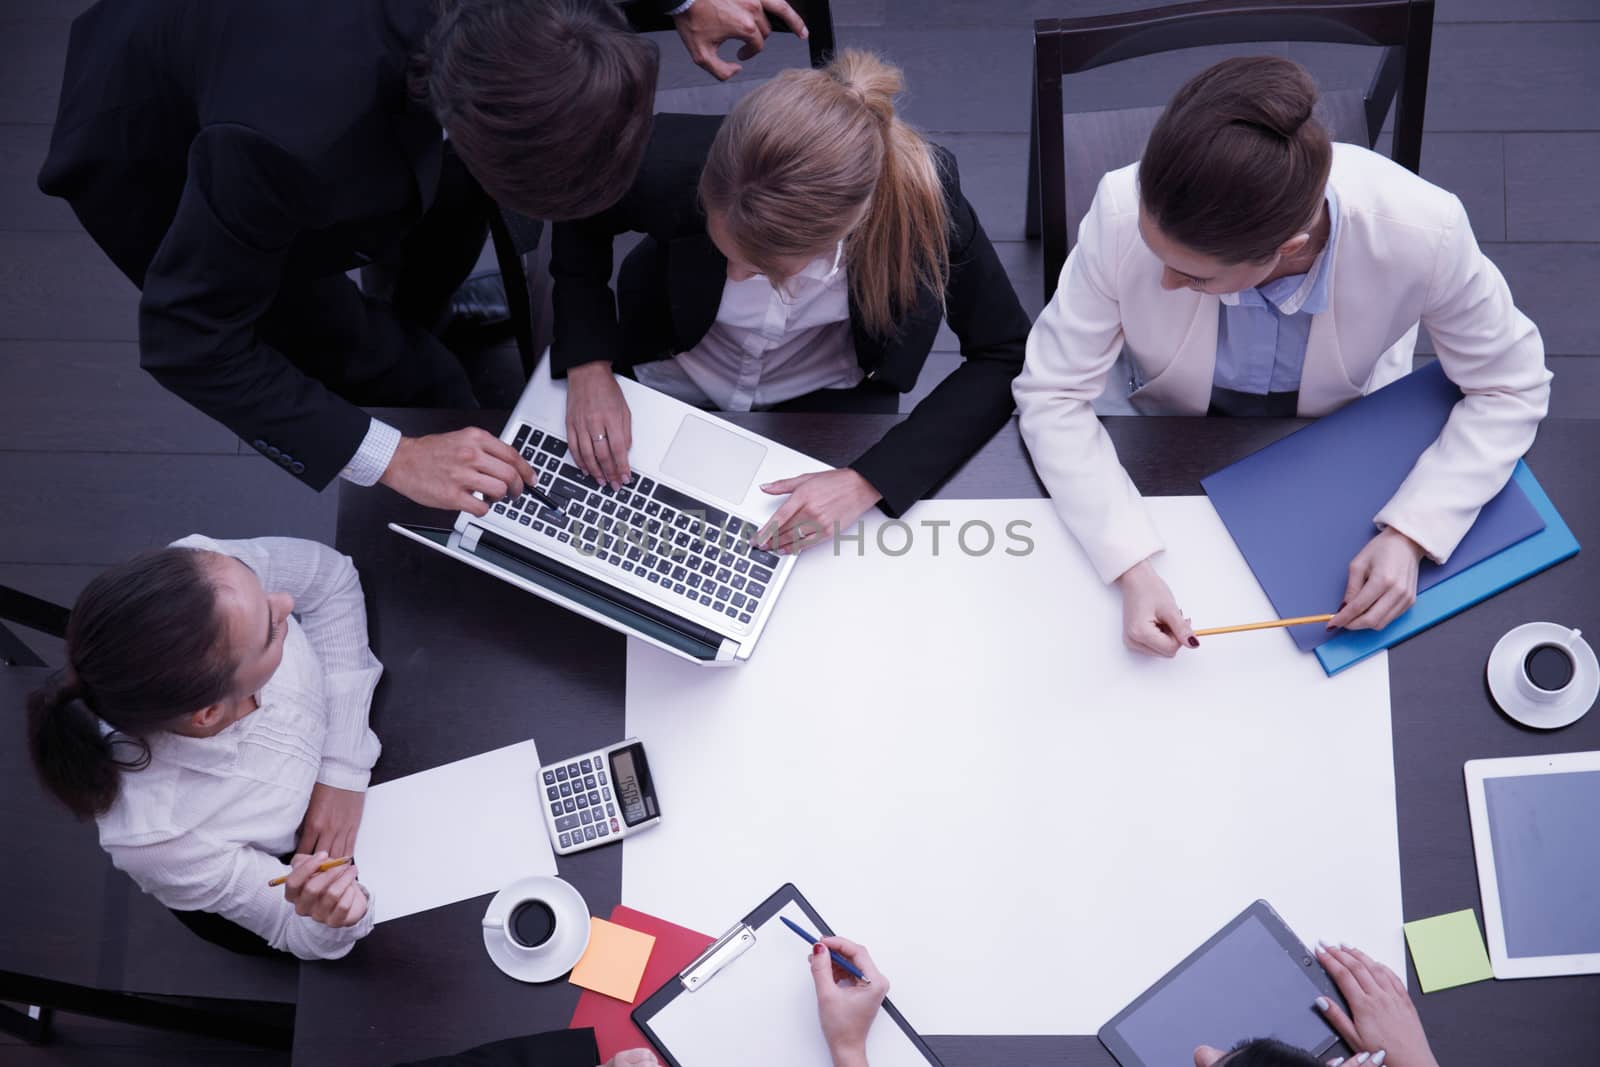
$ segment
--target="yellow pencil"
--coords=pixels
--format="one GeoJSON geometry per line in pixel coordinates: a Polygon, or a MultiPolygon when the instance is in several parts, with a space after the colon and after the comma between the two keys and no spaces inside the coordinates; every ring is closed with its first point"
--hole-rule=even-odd
{"type": "Polygon", "coordinates": [[[1274,620],[1230,626],[1198,630],[1194,631],[1196,637],[1209,636],[1230,633],[1284,627],[1321,622],[1325,623],[1333,618],[1332,614],[1309,616],[1274,620]]]}
{"type": "MultiPolygon", "coordinates": [[[[330,859],[316,866],[317,873],[324,872],[352,862],[353,856],[336,859],[330,859]]],[[[269,887],[279,886],[287,882],[289,876],[285,875],[274,878],[268,883],[269,887]]]]}

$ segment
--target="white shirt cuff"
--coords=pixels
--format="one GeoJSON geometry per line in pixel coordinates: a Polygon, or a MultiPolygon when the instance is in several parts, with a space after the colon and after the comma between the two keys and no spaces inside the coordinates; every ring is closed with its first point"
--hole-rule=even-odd
{"type": "Polygon", "coordinates": [[[669,17],[674,17],[688,11],[694,4],[696,0],[686,0],[684,2],[666,12],[669,17]]]}
{"type": "Polygon", "coordinates": [[[340,477],[354,484],[365,487],[376,484],[385,472],[401,439],[400,431],[373,417],[363,441],[350,461],[340,473],[340,477]]]}

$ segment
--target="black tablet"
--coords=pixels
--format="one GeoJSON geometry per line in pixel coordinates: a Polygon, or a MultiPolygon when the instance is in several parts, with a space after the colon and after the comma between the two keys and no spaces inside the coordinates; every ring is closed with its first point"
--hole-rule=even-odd
{"type": "Polygon", "coordinates": [[[1332,979],[1265,900],[1257,900],[1106,1024],[1097,1036],[1123,1067],[1182,1067],[1193,1062],[1193,1050],[1201,1044],[1226,1049],[1243,1040],[1270,1037],[1321,1056],[1340,1041],[1313,1003],[1319,995],[1344,1005],[1332,979]]]}

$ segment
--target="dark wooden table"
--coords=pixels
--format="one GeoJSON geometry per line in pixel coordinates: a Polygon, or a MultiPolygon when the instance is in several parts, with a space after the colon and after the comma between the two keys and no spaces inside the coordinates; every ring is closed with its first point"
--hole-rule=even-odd
{"type": "MultiPolygon", "coordinates": [[[[372,714],[385,748],[373,781],[382,781],[533,736],[547,759],[596,747],[624,735],[624,640],[618,635],[405,541],[383,527],[392,520],[449,522],[383,490],[351,491],[341,495],[338,546],[356,560],[368,593],[374,647],[387,668],[372,714]]],[[[1404,905],[1408,920],[1479,904],[1461,766],[1469,758],[1600,748],[1600,713],[1551,735],[1520,728],[1493,708],[1484,686],[1484,664],[1495,639],[1519,622],[1547,618],[1600,634],[1600,561],[1591,550],[1409,640],[1389,654],[1404,905]]],[[[478,925],[487,900],[479,898],[384,924],[342,962],[303,965],[295,1045],[296,1065],[378,1065],[451,1051],[498,1038],[567,1025],[578,991],[564,982],[527,987],[501,975],[484,955],[478,925]]],[[[1480,983],[1419,998],[1421,1010],[1441,1063],[1454,1067],[1514,1063],[1593,1064],[1600,1045],[1600,976],[1480,983]]],[[[1295,420],[1122,418],[1106,420],[1124,462],[1146,495],[1196,494],[1200,478],[1297,428],[1295,420]]],[[[1600,453],[1600,420],[1549,420],[1528,460],[1581,541],[1600,538],[1600,501],[1593,464],[1600,453]]],[[[1093,1036],[1011,1037],[930,1037],[947,1067],[1113,1063],[1093,1036]]],[[[738,415],[734,421],[834,464],[846,464],[882,433],[894,416],[738,415]]],[[[1042,495],[1013,422],[938,493],[947,498],[1010,498],[1042,495]]],[[[560,875],[578,887],[595,914],[604,915],[620,900],[621,849],[602,849],[558,860],[560,875]]],[[[383,413],[407,433],[434,432],[470,421],[498,430],[503,415],[413,411],[383,413]]],[[[1306,768],[1329,780],[1329,833],[1338,833],[1337,768],[1306,768]]],[[[448,862],[449,841],[419,843],[419,858],[448,862]]],[[[940,1020],[916,1017],[912,1021],[930,1035],[940,1034],[940,1020]]]]}

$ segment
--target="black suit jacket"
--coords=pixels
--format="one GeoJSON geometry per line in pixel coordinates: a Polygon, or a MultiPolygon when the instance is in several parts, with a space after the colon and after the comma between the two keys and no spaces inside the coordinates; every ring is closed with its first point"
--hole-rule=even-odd
{"type": "MultiPolygon", "coordinates": [[[[722,119],[716,116],[660,115],[636,184],[617,205],[600,215],[553,227],[554,331],[551,368],[559,377],[574,365],[599,359],[632,364],[691,349],[712,327],[724,288],[727,262],[708,236],[698,200],[698,179],[722,119]],[[652,236],[659,252],[642,277],[620,293],[620,314],[610,286],[614,236],[637,231],[652,236]]],[[[964,363],[882,439],[850,465],[882,494],[881,511],[897,517],[951,474],[1003,425],[1013,411],[1011,382],[1021,370],[1030,322],[971,206],[961,192],[955,159],[947,150],[936,148],[951,221],[949,244],[951,274],[943,299],[944,316],[960,340],[964,363]]],[[[924,289],[892,339],[868,332],[852,299],[850,321],[857,359],[870,379],[904,393],[914,388],[942,321],[940,294],[924,289]]]]}
{"type": "Polygon", "coordinates": [[[42,191],[67,199],[90,234],[142,292],[139,313],[141,364],[167,387],[316,488],[324,487],[352,457],[370,425],[368,415],[301,369],[348,359],[338,351],[280,352],[261,338],[258,326],[286,278],[329,276],[393,254],[434,198],[443,157],[442,127],[406,90],[406,69],[434,18],[434,0],[102,0],[73,23],[57,120],[39,182],[42,191]]]}

